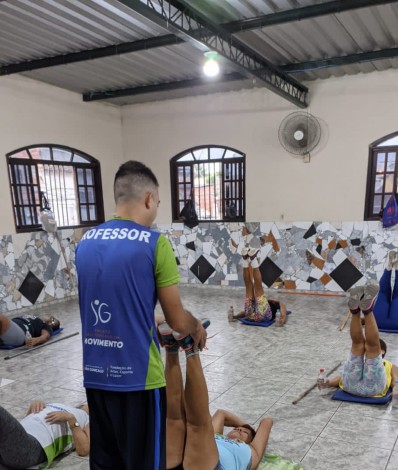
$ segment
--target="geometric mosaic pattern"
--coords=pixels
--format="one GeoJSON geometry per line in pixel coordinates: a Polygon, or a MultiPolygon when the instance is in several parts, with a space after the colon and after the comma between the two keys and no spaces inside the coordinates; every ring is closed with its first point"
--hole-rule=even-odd
{"type": "Polygon", "coordinates": [[[33,304],[35,304],[37,299],[39,296],[44,286],[43,282],[36,277],[30,270],[19,288],[19,292],[33,304]]]}

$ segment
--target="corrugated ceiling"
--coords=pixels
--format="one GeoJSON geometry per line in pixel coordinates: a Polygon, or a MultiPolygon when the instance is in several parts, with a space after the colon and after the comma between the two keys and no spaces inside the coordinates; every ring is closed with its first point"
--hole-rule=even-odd
{"type": "MultiPolygon", "coordinates": [[[[157,25],[116,0],[2,0],[0,4],[0,67],[12,64],[98,48],[170,34],[168,30],[157,25]]],[[[363,8],[265,27],[235,34],[236,38],[275,65],[282,66],[398,47],[398,5],[396,1],[382,5],[363,8]]],[[[22,72],[25,76],[80,93],[85,93],[147,86],[197,78],[202,76],[203,53],[188,42],[172,46],[161,47],[64,65],[60,65],[22,72]]],[[[200,5],[200,12],[215,23],[225,23],[328,2],[284,0],[203,0],[187,2],[192,5],[200,5]]],[[[299,66],[291,75],[300,81],[308,81],[336,76],[386,70],[398,67],[398,58],[387,58],[335,67],[324,67],[320,63],[308,70],[301,70],[299,66]]],[[[205,85],[199,87],[112,99],[115,104],[123,104],[243,88],[252,86],[251,79],[239,82],[205,85]]],[[[222,68],[226,73],[234,71],[233,66],[226,62],[222,68]]]]}

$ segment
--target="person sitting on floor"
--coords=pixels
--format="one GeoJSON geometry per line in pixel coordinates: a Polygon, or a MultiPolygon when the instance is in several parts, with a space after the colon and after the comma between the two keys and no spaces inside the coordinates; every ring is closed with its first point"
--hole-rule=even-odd
{"type": "Polygon", "coordinates": [[[318,388],[331,387],[339,387],[351,394],[363,397],[381,397],[385,396],[390,387],[394,387],[396,379],[398,379],[398,367],[384,358],[387,351],[386,343],[379,337],[379,333],[373,310],[378,290],[377,284],[372,283],[362,287],[351,288],[348,306],[352,314],[350,329],[352,344],[350,355],[343,367],[342,375],[332,379],[328,379],[323,383],[318,381],[318,388]],[[361,321],[360,311],[364,314],[365,332],[364,336],[361,321]]]}
{"type": "Polygon", "coordinates": [[[25,344],[30,347],[47,342],[54,331],[60,328],[60,321],[52,316],[42,319],[33,315],[25,315],[20,317],[16,317],[11,319],[0,313],[0,344],[17,347],[25,344]]]}
{"type": "Polygon", "coordinates": [[[285,305],[277,300],[266,297],[263,287],[261,272],[260,272],[258,259],[259,249],[246,247],[242,250],[243,268],[243,277],[245,285],[245,293],[244,310],[232,316],[232,321],[243,318],[256,322],[261,322],[275,319],[278,309],[281,315],[277,326],[283,326],[287,320],[287,310],[285,305]]]}
{"type": "Polygon", "coordinates": [[[266,448],[272,425],[272,419],[268,417],[261,419],[256,433],[253,428],[242,419],[227,411],[219,410],[211,417],[208,406],[209,400],[207,387],[198,350],[194,348],[192,339],[188,336],[182,339],[179,334],[171,330],[167,323],[163,323],[158,326],[160,340],[166,351],[166,363],[165,367],[167,404],[166,439],[166,455],[167,469],[180,470],[186,469],[193,470],[253,470],[257,469],[266,448]],[[179,357],[180,346],[186,352],[186,380],[184,389],[179,357]],[[232,431],[223,436],[224,426],[233,427],[232,431]]]}
{"type": "Polygon", "coordinates": [[[49,465],[59,455],[75,447],[78,456],[88,456],[90,449],[89,426],[89,413],[87,405],[76,408],[62,404],[56,403],[45,404],[43,400],[33,400],[30,405],[26,417],[19,421],[0,405],[0,464],[12,469],[24,469],[45,463],[49,465]]]}

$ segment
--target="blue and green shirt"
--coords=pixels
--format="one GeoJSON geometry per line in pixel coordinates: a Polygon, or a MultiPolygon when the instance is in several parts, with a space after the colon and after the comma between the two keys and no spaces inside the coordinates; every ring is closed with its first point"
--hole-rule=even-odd
{"type": "Polygon", "coordinates": [[[155,389],[165,386],[165,376],[160,354],[154,318],[154,312],[157,301],[157,288],[177,284],[179,280],[179,272],[172,248],[168,240],[158,233],[130,220],[113,219],[86,232],[78,246],[76,254],[79,294],[79,302],[82,325],[84,387],[114,391],[131,391],[155,389]]]}

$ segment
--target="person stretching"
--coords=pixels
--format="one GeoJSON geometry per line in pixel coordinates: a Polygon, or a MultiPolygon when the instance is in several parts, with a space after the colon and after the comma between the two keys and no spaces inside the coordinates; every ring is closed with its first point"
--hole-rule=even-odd
{"type": "Polygon", "coordinates": [[[275,319],[278,309],[281,314],[278,326],[282,326],[286,323],[287,317],[287,310],[285,305],[277,300],[273,299],[267,299],[263,287],[261,272],[260,272],[258,259],[259,249],[246,247],[242,251],[243,273],[243,277],[245,285],[245,291],[244,310],[232,316],[232,322],[240,318],[245,318],[254,322],[261,322],[275,319]]]}
{"type": "Polygon", "coordinates": [[[389,361],[383,358],[387,351],[386,343],[379,338],[379,333],[373,310],[378,290],[378,285],[372,283],[364,286],[351,289],[348,306],[352,314],[350,329],[352,344],[350,355],[343,367],[341,375],[327,381],[323,384],[318,381],[318,388],[331,387],[339,387],[354,395],[365,397],[381,397],[385,396],[390,387],[394,387],[395,381],[398,377],[398,368],[389,361]],[[364,315],[365,331],[364,336],[361,321],[361,309],[364,315]]]}
{"type": "MultiPolygon", "coordinates": [[[[209,400],[207,387],[198,350],[194,348],[192,339],[188,336],[184,338],[171,330],[167,323],[163,323],[158,326],[160,340],[166,351],[166,363],[165,367],[167,404],[166,439],[166,468],[176,470],[256,470],[265,451],[272,425],[272,419],[268,417],[261,419],[256,433],[253,428],[242,419],[227,411],[219,410],[211,417],[208,407],[209,400]],[[180,346],[186,352],[186,380],[184,389],[179,357],[180,346]],[[233,431],[223,435],[224,426],[232,427],[233,431]]],[[[203,322],[205,327],[211,323],[207,320],[203,322]]]]}

